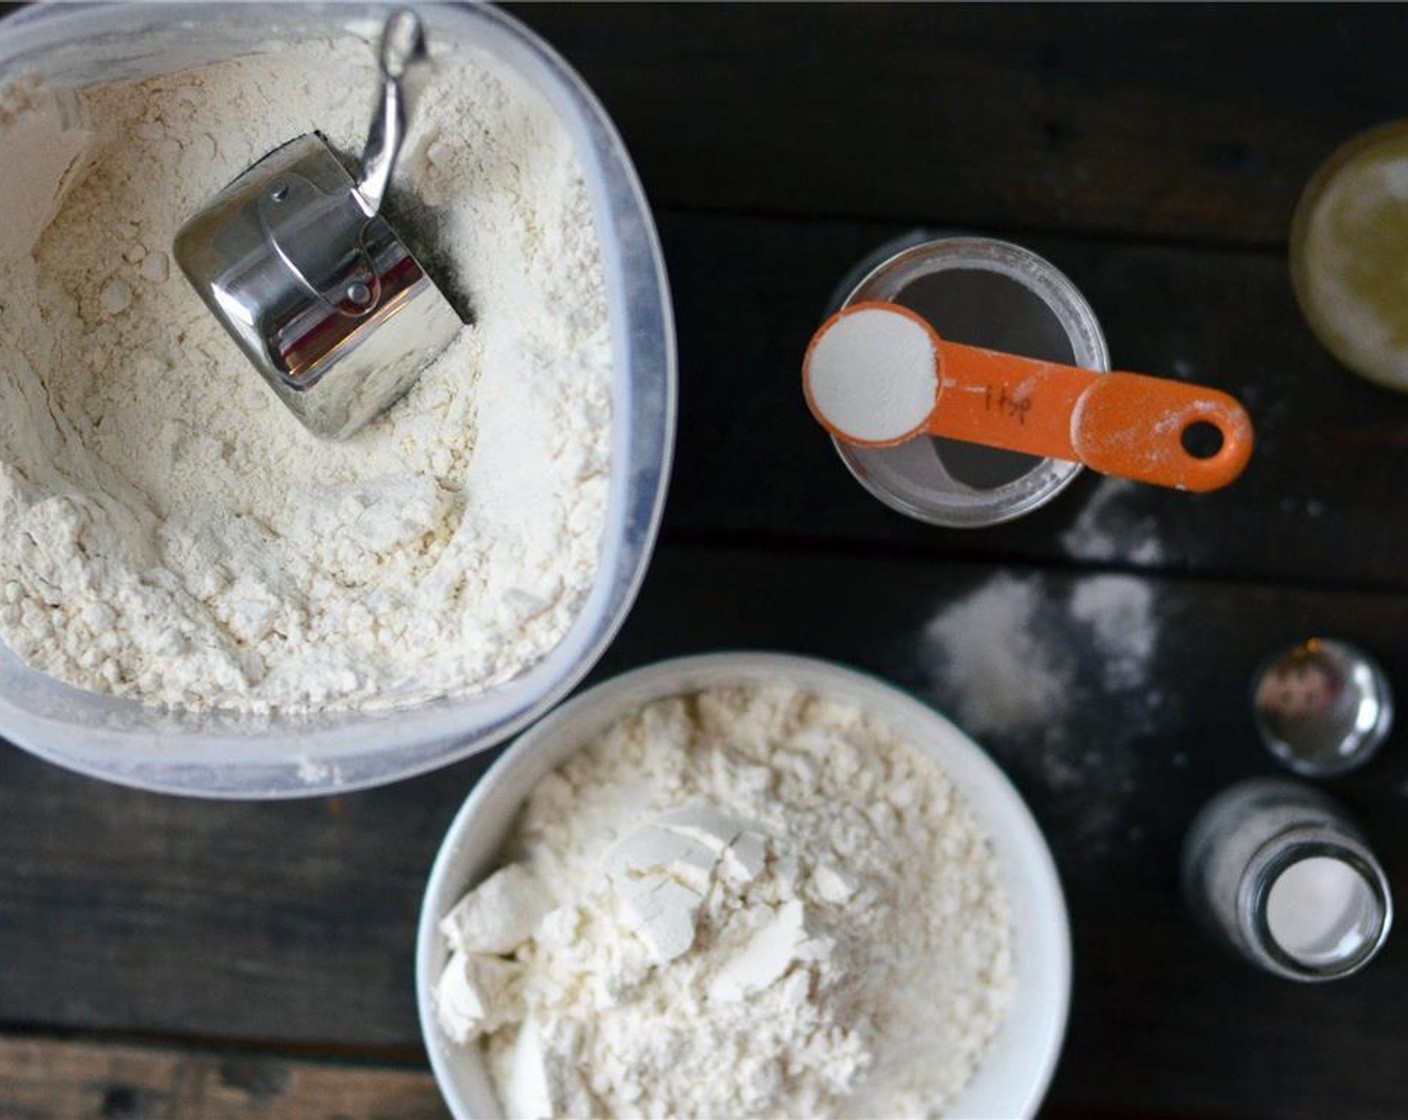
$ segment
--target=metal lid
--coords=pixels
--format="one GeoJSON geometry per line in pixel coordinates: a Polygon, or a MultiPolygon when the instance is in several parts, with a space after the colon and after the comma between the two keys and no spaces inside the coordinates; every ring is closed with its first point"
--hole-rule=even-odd
{"type": "Polygon", "coordinates": [[[1253,690],[1253,708],[1258,731],[1271,754],[1291,770],[1310,777],[1337,774],[1361,765],[1378,750],[1392,726],[1393,706],[1388,680],[1370,655],[1346,642],[1314,638],[1270,658],[1258,671],[1253,690]]]}

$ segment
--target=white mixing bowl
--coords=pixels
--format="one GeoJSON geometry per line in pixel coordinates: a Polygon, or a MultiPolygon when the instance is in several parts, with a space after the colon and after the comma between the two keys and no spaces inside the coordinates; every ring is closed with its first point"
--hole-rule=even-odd
{"type": "MultiPolygon", "coordinates": [[[[0,643],[0,737],[69,768],[103,779],[168,792],[223,797],[266,798],[301,796],[380,784],[445,765],[514,734],[558,701],[587,673],[619,628],[635,596],[653,545],[668,477],[675,420],[675,351],[673,326],[661,252],[648,207],[620,137],[587,87],[554,51],[516,21],[492,8],[427,4],[420,11],[431,38],[487,52],[538,91],[557,112],[575,145],[600,233],[614,358],[611,478],[599,574],[587,602],[562,642],[524,675],[483,695],[444,699],[401,711],[310,716],[239,717],[232,714],[168,712],[70,687],[29,667],[0,643]]],[[[368,3],[294,4],[133,3],[36,5],[0,21],[0,88],[21,75],[39,74],[56,87],[163,74],[248,53],[273,37],[292,41],[356,35],[373,40],[392,5],[368,3]]]]}
{"type": "Polygon", "coordinates": [[[619,720],[654,700],[714,687],[786,682],[870,713],[931,758],[947,774],[993,842],[1009,893],[1017,984],[1008,1015],[969,1085],[947,1111],[966,1120],[1008,1120],[1034,1116],[1053,1074],[1063,1039],[1069,1001],[1071,968],[1067,913],[1056,870],[1046,843],[1018,793],[985,752],[939,714],[907,694],[872,677],[825,662],[778,654],[720,653],[658,663],[609,680],[572,699],[520,737],[479,782],[449,828],[429,878],[418,927],[416,982],[422,1032],[437,1080],[453,1114],[461,1120],[501,1115],[479,1050],[455,1045],[440,1030],[434,1013],[433,988],[448,956],[437,923],[463,894],[496,867],[499,852],[528,793],[545,776],[619,720]]]}

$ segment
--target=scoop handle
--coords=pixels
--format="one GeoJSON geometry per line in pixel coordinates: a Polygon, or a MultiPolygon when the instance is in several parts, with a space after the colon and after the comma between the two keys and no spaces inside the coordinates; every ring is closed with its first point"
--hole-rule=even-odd
{"type": "Polygon", "coordinates": [[[407,7],[392,12],[384,26],[379,51],[380,88],[362,159],[362,172],[354,192],[368,217],[376,216],[382,205],[405,137],[418,88],[414,73],[428,60],[424,29],[419,16],[407,7]]]}
{"type": "Polygon", "coordinates": [[[928,433],[1041,456],[1081,462],[1101,472],[1141,482],[1199,492],[1219,489],[1237,479],[1249,461],[1254,439],[1250,417],[1233,397],[1211,388],[1126,372],[1106,374],[945,341],[936,337],[939,361],[939,394],[927,426],[928,433]],[[1202,423],[1218,430],[1222,445],[1210,456],[1196,456],[1183,445],[1185,432],[1202,423]]]}

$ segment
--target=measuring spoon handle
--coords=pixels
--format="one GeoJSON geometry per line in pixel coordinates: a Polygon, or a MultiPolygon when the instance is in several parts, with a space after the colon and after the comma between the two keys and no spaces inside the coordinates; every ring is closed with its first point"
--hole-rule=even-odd
{"type": "Polygon", "coordinates": [[[1116,372],[1101,376],[1083,393],[1070,425],[1074,448],[1080,461],[1102,473],[1194,492],[1206,492],[1222,488],[1240,476],[1250,459],[1255,441],[1251,420],[1242,405],[1229,395],[1210,388],[1126,372],[1116,372]],[[1203,424],[1217,430],[1221,443],[1207,456],[1192,453],[1185,445],[1185,434],[1203,424]]]}
{"type": "Polygon", "coordinates": [[[927,426],[930,434],[1048,457],[1081,462],[1103,473],[1151,484],[1193,491],[1210,491],[1226,486],[1241,474],[1252,453],[1253,433],[1249,416],[1235,398],[1211,388],[1126,372],[1106,374],[939,340],[939,393],[927,426]],[[1196,456],[1184,446],[1184,433],[1199,424],[1208,424],[1219,432],[1222,444],[1209,456],[1196,456]]]}

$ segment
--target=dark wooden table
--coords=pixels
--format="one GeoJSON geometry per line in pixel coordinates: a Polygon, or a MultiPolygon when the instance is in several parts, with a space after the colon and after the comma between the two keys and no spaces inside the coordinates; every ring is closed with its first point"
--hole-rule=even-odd
{"type": "MultiPolygon", "coordinates": [[[[1400,7],[606,6],[516,8],[580,70],[618,122],[650,193],[665,244],[679,319],[682,402],[678,457],[662,541],[637,606],[595,678],[669,654],[728,647],[768,647],[836,658],[889,677],[950,711],[960,700],[934,664],[925,622],[1002,572],[1037,589],[1075,675],[1077,700],[1061,720],[983,738],[1043,823],[1063,875],[1073,922],[1076,980],[1069,1032],[1049,1116],[1403,1117],[1408,1110],[1408,937],[1396,936],[1364,974],[1340,984],[1302,988],[1260,975],[1204,941],[1175,892],[1179,840],[1197,806],[1231,780],[1275,769],[1255,738],[1247,706],[1248,677],[1264,653],[1314,631],[1340,635],[1374,650],[1403,692],[1408,681],[1408,400],[1357,381],[1321,351],[1296,310],[1285,268],[1286,229],[1300,185],[1341,139],[1408,110],[1403,64],[1408,11],[1400,7]],[[889,513],[850,480],[798,400],[797,361],[833,284],[868,249],[917,225],[998,233],[1034,247],[1071,275],[1100,313],[1117,366],[1203,380],[1242,396],[1259,424],[1260,444],[1250,472],[1229,492],[1205,497],[1105,487],[1087,475],[1051,506],[1011,526],[975,533],[931,529],[889,513]],[[1105,687],[1101,651],[1063,610],[1083,581],[1100,572],[1131,573],[1150,590],[1157,640],[1141,687],[1105,687]]],[[[444,1115],[426,1069],[414,1013],[411,936],[428,863],[451,816],[497,752],[386,790],[291,804],[205,804],[105,786],[0,750],[0,1119],[281,1116],[409,1119],[444,1115]]],[[[1374,763],[1332,786],[1364,824],[1400,897],[1408,900],[1408,744],[1396,733],[1374,763]]]]}

